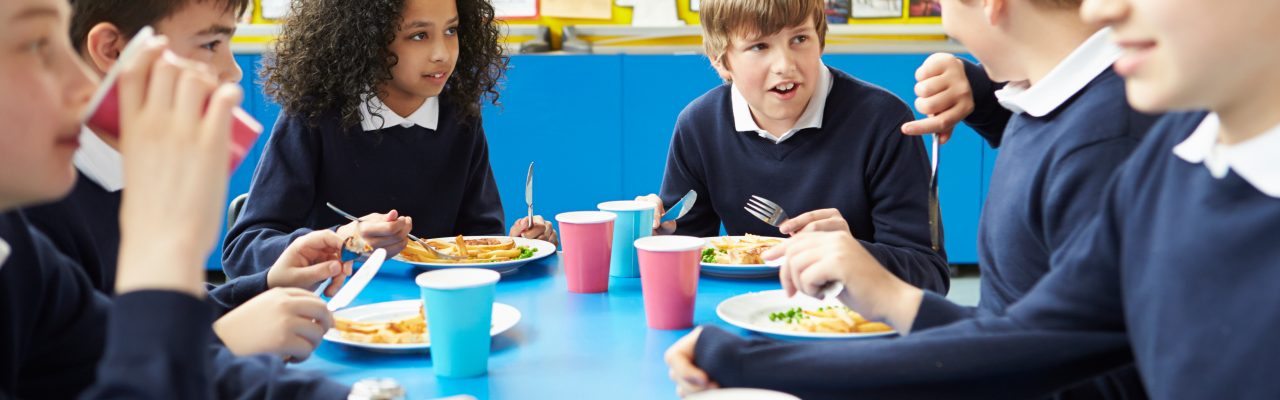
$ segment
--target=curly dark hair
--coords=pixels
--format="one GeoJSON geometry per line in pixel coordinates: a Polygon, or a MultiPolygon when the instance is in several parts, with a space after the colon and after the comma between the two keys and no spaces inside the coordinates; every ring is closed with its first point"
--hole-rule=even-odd
{"type": "MultiPolygon", "coordinates": [[[[344,129],[360,123],[359,107],[387,82],[392,79],[391,69],[399,60],[389,49],[403,21],[404,0],[293,0],[291,13],[284,22],[273,56],[266,57],[261,71],[265,92],[281,104],[286,111],[302,115],[314,122],[324,113],[337,111],[344,129]]],[[[453,74],[446,83],[441,95],[450,99],[461,117],[479,117],[484,99],[498,105],[498,82],[507,67],[508,59],[503,53],[499,27],[495,21],[494,9],[488,0],[456,0],[459,17],[459,56],[453,74]]]]}

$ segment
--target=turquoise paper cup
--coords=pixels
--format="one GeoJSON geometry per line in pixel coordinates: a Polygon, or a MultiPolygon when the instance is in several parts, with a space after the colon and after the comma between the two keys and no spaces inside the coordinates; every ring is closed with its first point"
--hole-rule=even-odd
{"type": "Polygon", "coordinates": [[[420,289],[425,308],[430,346],[436,376],[454,378],[472,377],[486,374],[491,341],[492,310],[496,283],[501,276],[493,270],[471,268],[458,268],[425,272],[417,276],[415,280],[420,289]]]}
{"type": "Polygon", "coordinates": [[[634,244],[635,240],[652,235],[655,208],[655,204],[645,201],[626,200],[605,202],[598,204],[598,210],[614,213],[618,216],[614,223],[613,246],[610,264],[610,276],[616,277],[631,278],[639,277],[640,273],[637,253],[634,244]]]}

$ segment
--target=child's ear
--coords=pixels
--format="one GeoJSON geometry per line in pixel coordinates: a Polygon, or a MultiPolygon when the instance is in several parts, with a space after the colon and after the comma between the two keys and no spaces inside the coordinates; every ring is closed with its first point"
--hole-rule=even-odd
{"type": "Polygon", "coordinates": [[[995,26],[1002,24],[1005,17],[1006,9],[1006,0],[983,0],[983,7],[984,15],[987,19],[990,25],[995,26]]]}
{"type": "Polygon", "coordinates": [[[103,22],[97,24],[91,28],[84,43],[85,58],[89,63],[99,74],[103,74],[117,62],[123,49],[127,42],[122,33],[116,26],[110,23],[103,22]]]}
{"type": "Polygon", "coordinates": [[[727,65],[724,61],[724,56],[722,55],[720,56],[708,56],[709,59],[713,67],[724,82],[732,82],[732,77],[729,70],[727,65]]]}

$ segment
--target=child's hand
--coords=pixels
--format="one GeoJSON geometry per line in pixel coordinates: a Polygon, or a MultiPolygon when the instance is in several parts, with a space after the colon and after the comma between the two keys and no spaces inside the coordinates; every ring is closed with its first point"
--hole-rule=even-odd
{"type": "Polygon", "coordinates": [[[966,75],[963,62],[953,55],[945,53],[934,53],[916,71],[915,93],[918,97],[915,102],[916,110],[929,117],[904,124],[902,128],[903,133],[909,135],[920,135],[937,133],[941,143],[945,143],[949,138],[955,126],[971,113],[975,107],[971,88],[966,75]]]}
{"type": "Polygon", "coordinates": [[[372,213],[360,218],[361,222],[351,222],[341,227],[337,231],[338,235],[343,238],[359,235],[367,244],[375,249],[380,248],[385,249],[389,257],[398,254],[404,249],[408,242],[407,235],[412,231],[412,218],[407,216],[400,216],[395,209],[386,214],[372,213]]]}
{"type": "Polygon", "coordinates": [[[542,216],[534,215],[531,227],[528,221],[528,217],[522,218],[518,220],[511,226],[509,236],[543,240],[558,245],[558,237],[556,232],[550,221],[546,221],[542,216]]]}
{"type": "Polygon", "coordinates": [[[920,290],[904,282],[888,271],[855,239],[847,232],[803,232],[761,254],[765,260],[772,261],[785,255],[786,259],[778,276],[787,295],[792,296],[798,292],[811,296],[821,296],[822,288],[831,282],[842,282],[846,289],[838,296],[842,303],[871,320],[885,321],[904,334],[908,332],[917,312],[922,294],[920,290]]]}
{"type": "Polygon", "coordinates": [[[267,276],[268,288],[292,287],[313,290],[326,279],[333,278],[324,291],[326,295],[332,297],[351,273],[351,262],[342,263],[339,259],[343,239],[337,234],[328,230],[316,230],[293,241],[270,269],[267,276]]]}
{"type": "Polygon", "coordinates": [[[650,195],[636,197],[635,200],[640,201],[647,201],[656,205],[654,213],[653,235],[668,235],[674,233],[677,227],[676,221],[669,221],[664,223],[660,223],[661,218],[666,211],[663,202],[660,197],[655,194],[648,194],[650,195]]]}
{"type": "Polygon", "coordinates": [[[718,383],[710,380],[706,372],[696,366],[693,362],[695,347],[702,328],[697,327],[673,344],[666,352],[664,358],[669,367],[669,376],[677,385],[677,395],[682,397],[702,391],[718,388],[718,383]]]}
{"type": "Polygon", "coordinates": [[[135,58],[123,60],[118,86],[124,176],[130,187],[123,194],[121,209],[121,245],[117,286],[118,293],[147,289],[170,290],[203,296],[204,264],[221,226],[228,174],[231,110],[241,101],[241,90],[234,84],[219,84],[214,74],[203,64],[170,60],[162,56],[167,44],[166,39],[155,39],[146,44],[135,58]]]}
{"type": "Polygon", "coordinates": [[[847,232],[852,234],[850,227],[838,209],[831,208],[812,211],[808,212],[787,220],[779,228],[780,232],[785,235],[793,235],[800,232],[822,231],[837,232],[847,232]]]}
{"type": "Polygon", "coordinates": [[[243,356],[252,354],[269,353],[289,360],[300,361],[307,359],[320,343],[324,334],[333,326],[333,318],[325,302],[309,291],[295,288],[275,288],[267,291],[251,299],[215,321],[213,327],[217,335],[234,354],[243,356]]]}

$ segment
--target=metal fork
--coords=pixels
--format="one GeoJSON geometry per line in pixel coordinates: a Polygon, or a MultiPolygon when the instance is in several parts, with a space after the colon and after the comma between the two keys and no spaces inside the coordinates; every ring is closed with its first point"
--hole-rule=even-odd
{"type": "Polygon", "coordinates": [[[777,204],[765,198],[756,195],[752,195],[744,208],[747,212],[768,224],[776,227],[779,226],[789,218],[784,210],[777,204]]]}
{"type": "MultiPolygon", "coordinates": [[[[440,252],[429,245],[423,240],[410,233],[407,235],[409,239],[419,243],[429,252],[439,258],[453,260],[461,260],[466,259],[463,257],[451,255],[440,252]]],[[[331,203],[326,202],[326,206],[338,214],[349,220],[361,223],[362,219],[354,216],[340,209],[331,203]]]]}

